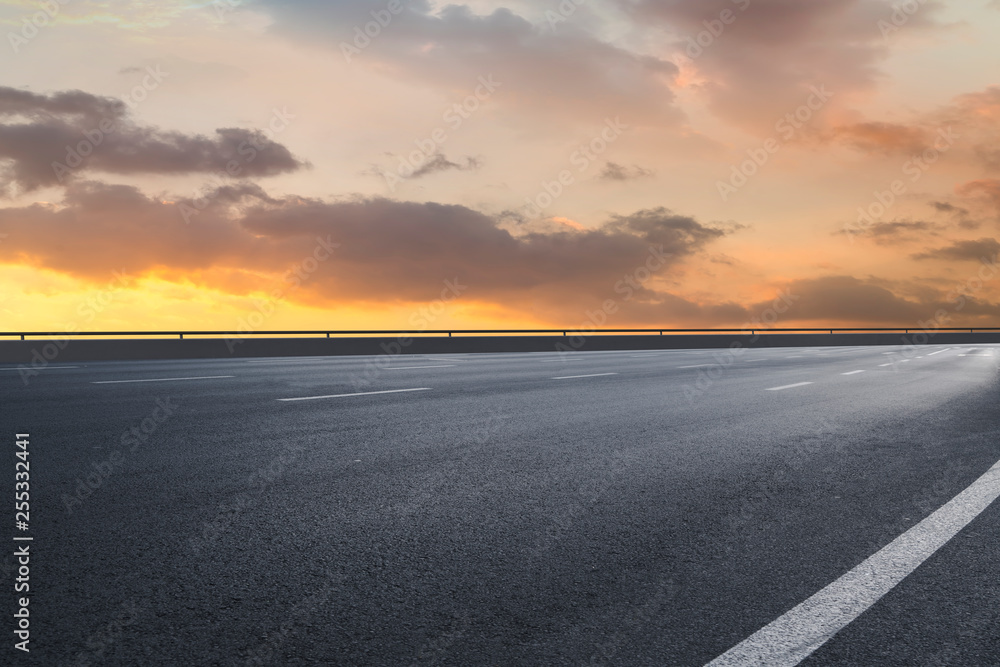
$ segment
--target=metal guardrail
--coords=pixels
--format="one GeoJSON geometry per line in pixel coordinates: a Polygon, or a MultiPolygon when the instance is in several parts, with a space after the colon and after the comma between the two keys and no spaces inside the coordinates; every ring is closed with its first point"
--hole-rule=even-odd
{"type": "MultiPolygon", "coordinates": [[[[331,330],[291,331],[182,331],[82,332],[0,332],[0,338],[19,337],[21,341],[30,338],[105,337],[176,337],[180,338],[217,337],[243,338],[251,336],[315,336],[320,337],[397,336],[412,336],[445,335],[449,337],[471,335],[560,335],[565,338],[569,335],[646,334],[670,335],[675,334],[743,334],[756,335],[762,333],[901,333],[927,333],[925,328],[775,328],[753,329],[740,328],[722,329],[521,329],[501,330],[331,330]]],[[[1000,327],[934,328],[934,332],[1000,332],[1000,327]]]]}

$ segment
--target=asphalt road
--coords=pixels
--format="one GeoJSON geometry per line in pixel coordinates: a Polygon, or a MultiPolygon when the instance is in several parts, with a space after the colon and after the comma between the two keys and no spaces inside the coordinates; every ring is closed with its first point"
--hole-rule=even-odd
{"type": "MultiPolygon", "coordinates": [[[[13,494],[15,433],[30,433],[31,517],[28,533],[16,532],[11,502],[6,535],[31,534],[31,653],[14,651],[11,615],[6,615],[2,664],[705,665],[843,576],[971,486],[1000,459],[1000,347],[928,347],[913,351],[896,348],[753,349],[731,358],[719,351],[621,352],[58,364],[24,381],[16,367],[0,367],[0,419],[8,464],[0,488],[13,494]]],[[[1000,665],[1000,504],[994,502],[890,591],[804,660],[803,665],[1000,665]]],[[[8,583],[5,605],[13,613],[15,595],[8,583]]],[[[13,579],[9,554],[2,568],[13,579]]]]}

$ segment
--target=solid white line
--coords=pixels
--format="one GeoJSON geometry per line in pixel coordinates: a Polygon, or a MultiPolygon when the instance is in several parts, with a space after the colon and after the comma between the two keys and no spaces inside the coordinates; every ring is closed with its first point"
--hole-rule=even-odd
{"type": "Polygon", "coordinates": [[[952,348],[947,348],[942,350],[940,350],[929,354],[926,356],[933,356],[950,350],[952,348]]]}
{"type": "Polygon", "coordinates": [[[560,363],[572,361],[582,361],[582,358],[566,358],[568,359],[545,360],[540,361],[539,363],[560,363]]]}
{"type": "Polygon", "coordinates": [[[171,378],[144,379],[134,380],[104,381],[92,382],[92,384],[107,384],[130,383],[164,382],[173,381],[202,380],[232,378],[236,376],[207,376],[205,377],[193,377],[171,378]]]}
{"type": "MultiPolygon", "coordinates": [[[[40,370],[71,369],[79,368],[79,366],[47,366],[36,368],[24,366],[24,370],[32,370],[30,371],[40,370]]],[[[0,371],[18,371],[23,369],[19,367],[17,368],[4,368],[0,369],[0,371]]]]}
{"type": "Polygon", "coordinates": [[[428,365],[422,366],[400,367],[393,368],[388,366],[385,370],[395,371],[396,370],[409,370],[413,369],[436,368],[442,368],[455,367],[455,363],[450,365],[428,365]]]}
{"type": "Polygon", "coordinates": [[[794,388],[800,387],[813,384],[813,382],[804,382],[783,386],[767,389],[767,391],[779,391],[794,388]]]}
{"type": "Polygon", "coordinates": [[[305,401],[337,398],[361,396],[400,393],[423,391],[432,390],[429,388],[417,388],[415,389],[391,390],[385,391],[367,392],[333,395],[294,398],[276,399],[282,402],[290,402],[305,401]]]}
{"type": "Polygon", "coordinates": [[[842,373],[842,375],[847,376],[859,374],[866,372],[863,370],[855,370],[857,371],[845,372],[847,373],[842,373]]]}
{"type": "Polygon", "coordinates": [[[992,504],[1000,495],[1000,461],[987,472],[949,502],[856,567],[803,602],[708,664],[708,667],[727,667],[741,665],[762,665],[785,667],[797,665],[879,600],[992,504]]]}
{"type": "Polygon", "coordinates": [[[245,363],[286,363],[292,361],[311,361],[325,359],[333,360],[333,357],[287,357],[289,358],[275,359],[245,360],[245,363]]]}
{"type": "Polygon", "coordinates": [[[578,379],[583,378],[598,377],[614,375],[618,375],[618,373],[602,373],[600,374],[583,375],[575,376],[571,376],[559,377],[551,378],[555,380],[578,379]]]}

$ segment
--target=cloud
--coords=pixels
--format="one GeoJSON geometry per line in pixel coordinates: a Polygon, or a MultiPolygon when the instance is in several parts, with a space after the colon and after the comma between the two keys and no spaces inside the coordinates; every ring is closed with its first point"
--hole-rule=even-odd
{"type": "Polygon", "coordinates": [[[957,194],[964,196],[981,196],[987,199],[995,208],[998,214],[1000,214],[1000,179],[981,179],[962,184],[956,187],[957,194]]]}
{"type": "MultiPolygon", "coordinates": [[[[244,296],[284,287],[283,276],[323,247],[332,254],[288,299],[313,306],[390,304],[428,302],[438,297],[446,280],[460,282],[468,299],[503,310],[511,317],[563,326],[578,326],[608,299],[620,307],[607,326],[742,326],[765,312],[773,302],[745,303],[688,297],[673,293],[684,266],[700,257],[717,241],[738,231],[736,226],[707,225],[662,207],[612,216],[597,228],[580,229],[564,224],[512,234],[495,218],[463,206],[369,198],[325,200],[293,196],[273,197],[254,184],[238,183],[218,189],[189,224],[179,210],[183,203],[147,196],[134,187],[93,182],[70,183],[61,202],[0,209],[0,234],[4,263],[38,267],[101,283],[115,270],[135,278],[154,277],[244,296]]],[[[943,308],[955,310],[953,299],[934,290],[905,298],[882,280],[833,276],[789,281],[775,287],[795,296],[783,323],[914,324],[943,308]]],[[[971,323],[1000,315],[1000,306],[970,297],[960,315],[971,323]]]]}
{"type": "MultiPolygon", "coordinates": [[[[477,299],[541,309],[592,306],[595,293],[613,297],[615,284],[659,256],[658,271],[663,272],[731,232],[660,208],[612,218],[597,229],[576,230],[562,225],[557,231],[513,234],[501,228],[496,219],[462,206],[362,198],[331,201],[298,197],[271,198],[256,186],[246,184],[224,187],[206,199],[209,203],[188,225],[180,210],[181,203],[152,198],[129,186],[77,182],[69,186],[60,205],[41,204],[0,209],[0,233],[5,233],[4,261],[36,266],[98,281],[114,269],[134,275],[164,275],[226,290],[233,274],[263,284],[309,256],[320,238],[340,245],[334,260],[323,265],[303,293],[312,303],[414,302],[436,298],[443,281],[457,279],[474,290],[477,299]]],[[[637,287],[636,296],[655,297],[653,287],[637,287]]]]}
{"type": "Polygon", "coordinates": [[[614,181],[625,181],[651,177],[655,175],[654,171],[635,165],[631,167],[624,166],[614,162],[607,162],[599,175],[599,179],[614,181]]]}
{"type": "Polygon", "coordinates": [[[841,143],[868,154],[895,155],[910,157],[927,155],[929,160],[936,160],[936,153],[955,150],[961,161],[977,162],[989,171],[1000,171],[1000,86],[991,86],[983,90],[957,96],[950,103],[932,111],[918,115],[906,123],[894,123],[870,121],[842,124],[815,133],[813,138],[821,142],[841,143]]]}
{"type": "Polygon", "coordinates": [[[920,154],[934,142],[933,132],[927,129],[892,123],[876,122],[865,122],[835,127],[831,132],[832,140],[842,142],[867,153],[902,154],[920,154]]]}
{"type": "Polygon", "coordinates": [[[260,177],[295,171],[306,166],[284,146],[272,140],[277,123],[266,132],[235,128],[219,128],[212,137],[164,131],[138,125],[131,120],[127,105],[121,100],[74,91],[43,95],[0,86],[0,175],[4,181],[26,191],[63,183],[90,172],[126,174],[172,174],[213,173],[244,177],[260,177]]]}
{"type": "Polygon", "coordinates": [[[968,209],[956,206],[950,203],[946,202],[935,201],[930,203],[932,207],[939,212],[944,213],[953,213],[962,216],[968,215],[969,213],[968,209]]]}
{"type": "MultiPolygon", "coordinates": [[[[936,235],[941,226],[931,222],[923,221],[880,221],[868,226],[863,234],[872,238],[879,245],[891,245],[910,240],[926,235],[936,235]]],[[[843,233],[840,230],[837,234],[843,233]]]]}
{"type": "Polygon", "coordinates": [[[408,178],[415,179],[432,174],[450,170],[467,171],[473,171],[481,168],[481,162],[478,158],[472,157],[467,157],[464,164],[451,161],[442,153],[436,153],[428,160],[412,173],[408,178]]]}
{"type": "Polygon", "coordinates": [[[933,259],[952,261],[978,261],[995,259],[1000,252],[1000,242],[992,238],[983,238],[976,240],[969,240],[957,241],[946,247],[928,250],[922,253],[913,255],[914,259],[922,260],[933,259]]]}
{"type": "Polygon", "coordinates": [[[536,25],[510,9],[501,8],[486,14],[477,14],[468,6],[451,3],[436,11],[426,0],[404,1],[402,12],[386,19],[384,0],[357,0],[346,2],[328,2],[324,0],[264,0],[262,4],[275,20],[272,29],[298,41],[305,39],[335,50],[354,67],[366,67],[406,81],[417,81],[463,97],[476,89],[482,76],[498,81],[499,87],[490,100],[498,105],[580,119],[592,124],[595,116],[626,116],[629,124],[676,124],[683,116],[674,106],[674,96],[670,86],[680,70],[671,62],[610,44],[567,22],[554,31],[545,23],[536,25]],[[376,16],[383,16],[384,28],[375,23],[374,38],[365,37],[364,28],[376,16]]]}
{"type": "MultiPolygon", "coordinates": [[[[833,324],[838,322],[884,326],[919,326],[920,322],[932,320],[940,310],[959,320],[970,323],[993,322],[1000,313],[1000,304],[993,303],[968,295],[961,295],[957,292],[934,292],[918,299],[902,297],[874,278],[864,280],[850,276],[826,276],[792,281],[784,288],[794,298],[788,312],[781,316],[782,321],[814,322],[825,325],[833,324]]],[[[764,312],[772,303],[766,301],[751,306],[751,312],[764,312]]]]}
{"type": "MultiPolygon", "coordinates": [[[[759,133],[772,133],[776,122],[805,102],[811,86],[825,86],[834,94],[833,107],[840,107],[874,90],[881,76],[878,66],[889,54],[889,45],[877,27],[878,20],[891,18],[893,5],[885,0],[757,0],[736,3],[732,0],[617,0],[639,26],[658,28],[669,37],[674,35],[676,52],[686,54],[698,75],[692,84],[705,94],[713,112],[734,124],[759,133]],[[719,20],[724,12],[730,12],[728,25],[719,20]],[[707,30],[712,23],[717,36],[707,30]]],[[[942,2],[923,2],[919,12],[910,17],[904,29],[909,31],[933,27],[933,16],[942,6],[942,2]]]]}

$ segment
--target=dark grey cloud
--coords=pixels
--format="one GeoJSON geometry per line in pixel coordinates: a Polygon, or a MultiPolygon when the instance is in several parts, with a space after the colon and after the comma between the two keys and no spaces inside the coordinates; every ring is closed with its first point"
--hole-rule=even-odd
{"type": "Polygon", "coordinates": [[[948,246],[929,250],[913,255],[915,259],[921,260],[934,259],[950,261],[971,261],[994,260],[1000,252],[1000,242],[993,238],[982,238],[977,240],[969,240],[957,241],[948,246]]]}
{"type": "MultiPolygon", "coordinates": [[[[181,208],[192,204],[151,197],[130,186],[75,181],[67,186],[61,205],[38,204],[0,209],[1,256],[99,283],[116,270],[131,275],[183,276],[183,281],[232,294],[249,294],[282,285],[277,279],[323,247],[331,254],[289,298],[308,305],[389,304],[431,301],[439,296],[447,279],[467,287],[462,297],[524,317],[572,327],[582,324],[608,300],[618,305],[607,326],[742,326],[762,317],[775,302],[699,301],[672,293],[684,262],[706,256],[714,243],[738,230],[734,225],[705,224],[661,207],[613,217],[592,229],[553,228],[516,234],[504,229],[500,220],[463,206],[373,198],[315,199],[294,196],[272,197],[254,183],[236,183],[217,189],[189,224],[181,208]]],[[[975,323],[1000,315],[1000,306],[972,297],[964,297],[960,314],[956,299],[932,289],[918,291],[877,280],[834,276],[788,282],[782,290],[793,298],[782,322],[912,325],[944,309],[975,323]]]]}
{"type": "MultiPolygon", "coordinates": [[[[1000,305],[957,291],[948,293],[936,291],[924,295],[920,298],[906,298],[875,278],[861,279],[849,276],[827,276],[791,281],[785,289],[794,299],[787,313],[781,315],[781,321],[812,321],[821,326],[839,323],[913,327],[934,318],[939,311],[947,313],[952,324],[964,323],[971,324],[994,322],[1000,314],[1000,305]]],[[[772,304],[766,301],[754,305],[749,309],[760,314],[772,304]]]]}
{"type": "Polygon", "coordinates": [[[450,160],[442,153],[436,153],[409,176],[412,179],[419,178],[436,173],[453,170],[462,171],[473,171],[481,168],[481,159],[474,157],[467,157],[464,162],[454,162],[450,160]]]}
{"type": "MultiPolygon", "coordinates": [[[[945,226],[934,222],[918,220],[896,220],[892,221],[879,221],[870,225],[863,231],[862,236],[869,238],[879,245],[891,245],[918,240],[930,236],[938,236],[945,226]]],[[[844,230],[838,230],[835,234],[842,234],[844,230]]]]}
{"type": "Polygon", "coordinates": [[[175,174],[206,173],[227,174],[233,177],[264,177],[297,170],[307,166],[281,144],[274,142],[271,133],[237,128],[216,129],[214,136],[190,135],[137,125],[130,117],[127,105],[121,100],[75,91],[43,95],[0,86],[0,191],[15,186],[23,191],[64,183],[88,172],[127,174],[175,174]]]}
{"type": "MultiPolygon", "coordinates": [[[[187,223],[181,208],[191,202],[163,202],[129,186],[77,182],[67,187],[62,207],[42,205],[0,209],[0,233],[8,234],[2,250],[35,265],[85,278],[101,279],[112,269],[138,275],[153,271],[178,271],[196,282],[199,275],[281,271],[309,256],[319,238],[340,244],[335,261],[327,262],[309,283],[307,293],[313,300],[332,303],[416,301],[437,298],[443,280],[458,279],[475,291],[475,298],[545,310],[592,306],[594,294],[614,298],[617,283],[658,257],[653,274],[663,272],[730,232],[661,208],[614,217],[597,229],[510,234],[496,219],[462,206],[374,199],[321,200],[298,197],[272,198],[255,185],[239,184],[223,188],[204,200],[208,203],[187,223]]],[[[636,285],[636,298],[657,299],[654,289],[636,285]]]]}
{"type": "Polygon", "coordinates": [[[630,166],[625,166],[614,162],[608,161],[599,175],[599,179],[613,181],[626,181],[652,177],[656,174],[654,171],[636,165],[630,166]]]}
{"type": "Polygon", "coordinates": [[[931,206],[937,211],[943,213],[951,213],[964,216],[969,214],[968,209],[962,208],[948,202],[934,201],[936,202],[931,202],[931,206]]]}

